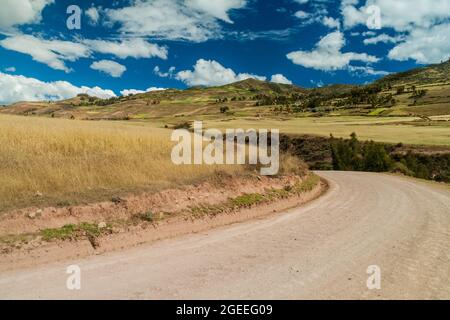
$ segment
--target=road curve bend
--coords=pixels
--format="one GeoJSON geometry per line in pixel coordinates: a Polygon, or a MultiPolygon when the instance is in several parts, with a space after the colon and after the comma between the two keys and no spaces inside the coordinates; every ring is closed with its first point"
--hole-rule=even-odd
{"type": "Polygon", "coordinates": [[[96,299],[327,299],[450,299],[450,189],[432,184],[390,175],[347,172],[318,172],[331,183],[329,193],[306,205],[266,219],[257,220],[143,246],[119,252],[96,256],[83,260],[55,264],[31,270],[22,270],[0,274],[0,298],[63,299],[77,298],[96,299]],[[71,291],[66,288],[66,266],[75,264],[81,267],[81,291],[71,291]],[[367,281],[370,276],[367,272],[369,266],[377,266],[380,271],[381,289],[368,288],[367,281]]]}

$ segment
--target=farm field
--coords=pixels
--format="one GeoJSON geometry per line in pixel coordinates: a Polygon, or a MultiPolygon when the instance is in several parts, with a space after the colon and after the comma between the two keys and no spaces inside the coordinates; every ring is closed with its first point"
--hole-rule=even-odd
{"type": "Polygon", "coordinates": [[[341,116],[337,117],[332,117],[312,118],[314,117],[287,119],[282,121],[270,119],[239,119],[227,121],[206,121],[206,127],[226,129],[227,128],[267,128],[280,129],[281,133],[292,134],[308,134],[326,136],[333,134],[333,136],[347,138],[351,133],[355,132],[361,140],[372,140],[381,142],[426,145],[435,145],[450,146],[450,123],[442,118],[442,121],[436,122],[429,124],[422,122],[418,118],[410,117],[385,117],[381,118],[341,116]]]}
{"type": "Polygon", "coordinates": [[[181,184],[193,183],[215,176],[218,171],[237,176],[245,170],[242,166],[177,166],[172,163],[170,157],[173,144],[170,140],[170,131],[145,125],[120,122],[97,122],[0,115],[0,212],[9,208],[33,205],[50,205],[65,206],[83,202],[93,202],[106,199],[126,193],[138,193],[142,191],[156,191],[181,184]]]}

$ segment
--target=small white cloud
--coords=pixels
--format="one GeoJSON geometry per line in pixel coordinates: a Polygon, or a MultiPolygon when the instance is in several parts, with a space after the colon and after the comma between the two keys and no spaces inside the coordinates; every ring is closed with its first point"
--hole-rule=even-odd
{"type": "Polygon", "coordinates": [[[317,81],[311,80],[310,79],[311,84],[312,84],[316,87],[320,88],[324,86],[324,84],[322,80],[317,81]]]}
{"type": "Polygon", "coordinates": [[[12,73],[16,72],[16,68],[14,67],[8,67],[4,69],[6,70],[4,71],[8,72],[12,72],[12,73]]]}
{"type": "Polygon", "coordinates": [[[165,88],[151,87],[145,90],[129,89],[125,89],[121,91],[120,92],[122,96],[127,96],[131,94],[132,95],[144,93],[148,92],[161,91],[168,90],[165,88]]]}
{"type": "Polygon", "coordinates": [[[376,37],[368,38],[363,41],[365,45],[374,45],[380,43],[396,43],[402,41],[404,38],[404,36],[390,36],[386,34],[381,34],[377,36],[376,37]]]}
{"type": "Polygon", "coordinates": [[[289,53],[286,57],[289,59],[295,64],[314,69],[325,71],[333,71],[346,69],[352,61],[358,61],[372,63],[379,61],[377,57],[372,56],[365,53],[343,52],[341,51],[345,44],[345,40],[342,32],[336,31],[325,36],[317,43],[315,48],[311,51],[297,51],[289,53]]]}
{"type": "Polygon", "coordinates": [[[66,81],[44,82],[34,78],[30,78],[19,75],[13,75],[5,74],[0,72],[0,104],[8,104],[20,101],[33,101],[56,100],[68,99],[82,93],[105,99],[117,96],[110,90],[106,90],[99,87],[93,87],[93,88],[84,86],[80,87],[75,86],[66,81]]]}
{"type": "Polygon", "coordinates": [[[243,73],[236,74],[232,69],[226,68],[219,63],[213,60],[209,60],[199,59],[194,67],[193,71],[189,70],[181,71],[176,74],[176,78],[190,86],[219,86],[251,78],[265,81],[266,77],[243,73]]]}
{"type": "Polygon", "coordinates": [[[122,59],[130,58],[148,58],[157,57],[163,59],[168,59],[168,50],[166,47],[155,44],[150,43],[147,41],[140,38],[135,38],[133,39],[128,39],[120,41],[92,40],[84,40],[81,42],[88,47],[93,51],[98,52],[104,54],[110,54],[122,59]]]}
{"type": "Polygon", "coordinates": [[[101,60],[95,62],[91,64],[90,68],[94,70],[97,70],[108,74],[113,77],[117,77],[115,78],[121,77],[123,73],[127,70],[126,67],[114,61],[108,60],[101,60]]]}
{"type": "Polygon", "coordinates": [[[191,8],[207,13],[216,18],[224,21],[228,23],[233,23],[229,17],[228,12],[232,9],[237,9],[241,8],[245,6],[247,1],[245,0],[217,0],[213,1],[209,0],[187,0],[186,5],[191,8]]]}
{"type": "Polygon", "coordinates": [[[357,75],[370,76],[384,76],[389,74],[389,72],[379,70],[375,70],[373,67],[365,66],[349,66],[348,69],[351,72],[357,75]]]}
{"type": "Polygon", "coordinates": [[[312,15],[304,11],[300,10],[301,11],[297,11],[294,15],[296,17],[300,19],[306,19],[310,17],[312,15]]]}
{"type": "Polygon", "coordinates": [[[92,25],[97,25],[99,21],[100,16],[99,11],[96,7],[91,7],[85,11],[86,16],[89,18],[89,23],[92,25]]]}
{"type": "Polygon", "coordinates": [[[169,68],[168,72],[163,72],[161,71],[159,66],[155,66],[154,71],[153,69],[154,74],[158,75],[159,77],[166,78],[172,78],[174,75],[174,71],[175,73],[176,68],[172,66],[172,67],[169,68]]]}
{"type": "Polygon", "coordinates": [[[275,83],[286,84],[292,84],[292,81],[291,81],[284,76],[285,75],[279,74],[275,74],[274,76],[273,74],[270,81],[275,83]]]}

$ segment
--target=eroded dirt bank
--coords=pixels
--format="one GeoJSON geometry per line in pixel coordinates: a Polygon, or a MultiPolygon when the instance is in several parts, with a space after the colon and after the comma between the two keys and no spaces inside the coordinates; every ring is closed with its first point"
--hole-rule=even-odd
{"type": "Polygon", "coordinates": [[[274,178],[255,176],[240,178],[224,177],[220,183],[206,183],[167,190],[154,194],[131,195],[123,198],[116,198],[111,201],[89,205],[61,208],[30,208],[14,211],[3,215],[0,224],[0,271],[42,264],[123,249],[142,244],[190,233],[195,233],[230,224],[267,216],[286,209],[300,205],[318,197],[327,189],[327,184],[316,176],[312,174],[302,177],[293,175],[274,178]]]}

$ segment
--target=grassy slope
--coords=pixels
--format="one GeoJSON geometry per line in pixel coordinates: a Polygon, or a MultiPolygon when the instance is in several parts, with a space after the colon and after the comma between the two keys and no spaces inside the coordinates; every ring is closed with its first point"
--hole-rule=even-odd
{"type": "Polygon", "coordinates": [[[135,124],[112,122],[89,122],[39,118],[29,118],[5,115],[0,115],[0,211],[8,208],[42,204],[65,205],[82,201],[92,201],[108,199],[123,193],[143,191],[155,191],[180,184],[196,182],[215,175],[219,169],[230,174],[241,174],[245,169],[240,166],[177,166],[172,163],[170,157],[173,144],[170,140],[169,131],[135,124]],[[38,191],[42,196],[36,196],[38,191]]]}

